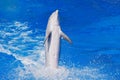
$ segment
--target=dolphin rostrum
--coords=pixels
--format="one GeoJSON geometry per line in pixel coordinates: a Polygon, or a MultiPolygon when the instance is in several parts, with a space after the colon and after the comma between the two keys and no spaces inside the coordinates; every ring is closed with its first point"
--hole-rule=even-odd
{"type": "Polygon", "coordinates": [[[46,66],[50,68],[54,68],[53,69],[58,67],[59,54],[60,46],[60,41],[61,37],[62,37],[68,41],[68,42],[72,43],[72,42],[67,35],[66,35],[62,32],[59,24],[58,15],[58,10],[54,11],[56,12],[53,12],[49,18],[47,26],[45,40],[44,39],[45,49],[45,57],[46,55],[45,59],[46,57],[45,62],[46,66]]]}

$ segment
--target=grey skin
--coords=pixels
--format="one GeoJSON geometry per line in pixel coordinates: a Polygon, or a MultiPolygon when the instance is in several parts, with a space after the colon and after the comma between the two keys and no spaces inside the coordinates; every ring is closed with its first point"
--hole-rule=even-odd
{"type": "Polygon", "coordinates": [[[62,32],[59,24],[58,15],[58,10],[56,10],[56,11],[52,13],[48,21],[46,32],[46,34],[44,42],[45,46],[45,55],[46,59],[45,60],[46,67],[53,68],[53,69],[58,68],[59,53],[60,49],[60,43],[61,37],[62,37],[68,41],[68,42],[72,43],[72,42],[67,35],[66,35],[62,32]]]}

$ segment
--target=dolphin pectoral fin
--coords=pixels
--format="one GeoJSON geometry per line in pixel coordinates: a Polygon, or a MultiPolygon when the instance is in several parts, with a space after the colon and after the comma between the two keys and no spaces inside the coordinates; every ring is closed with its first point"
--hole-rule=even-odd
{"type": "Polygon", "coordinates": [[[61,36],[70,43],[72,43],[72,42],[68,36],[64,33],[61,31],[61,36]]]}
{"type": "Polygon", "coordinates": [[[44,42],[45,45],[46,41],[50,35],[51,34],[50,30],[46,35],[44,42]]]}

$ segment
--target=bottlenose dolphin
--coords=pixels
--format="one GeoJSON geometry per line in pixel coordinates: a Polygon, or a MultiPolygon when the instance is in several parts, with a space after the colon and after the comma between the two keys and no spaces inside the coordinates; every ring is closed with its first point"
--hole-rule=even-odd
{"type": "Polygon", "coordinates": [[[59,24],[58,15],[58,10],[54,11],[56,12],[53,12],[49,18],[47,26],[45,40],[44,39],[45,49],[45,59],[46,57],[45,62],[46,66],[50,68],[57,68],[58,66],[59,55],[60,45],[60,38],[62,37],[68,41],[68,42],[72,43],[72,42],[67,35],[66,35],[62,32],[59,24]]]}

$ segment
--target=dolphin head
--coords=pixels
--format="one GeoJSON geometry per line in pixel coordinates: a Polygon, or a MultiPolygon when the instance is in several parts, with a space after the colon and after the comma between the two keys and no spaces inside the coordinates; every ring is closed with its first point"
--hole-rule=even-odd
{"type": "Polygon", "coordinates": [[[58,12],[60,11],[57,10],[53,12],[49,19],[49,24],[53,26],[54,25],[59,25],[58,16],[58,12]]]}
{"type": "Polygon", "coordinates": [[[52,19],[58,19],[58,10],[57,10],[53,12],[51,16],[52,19]]]}

